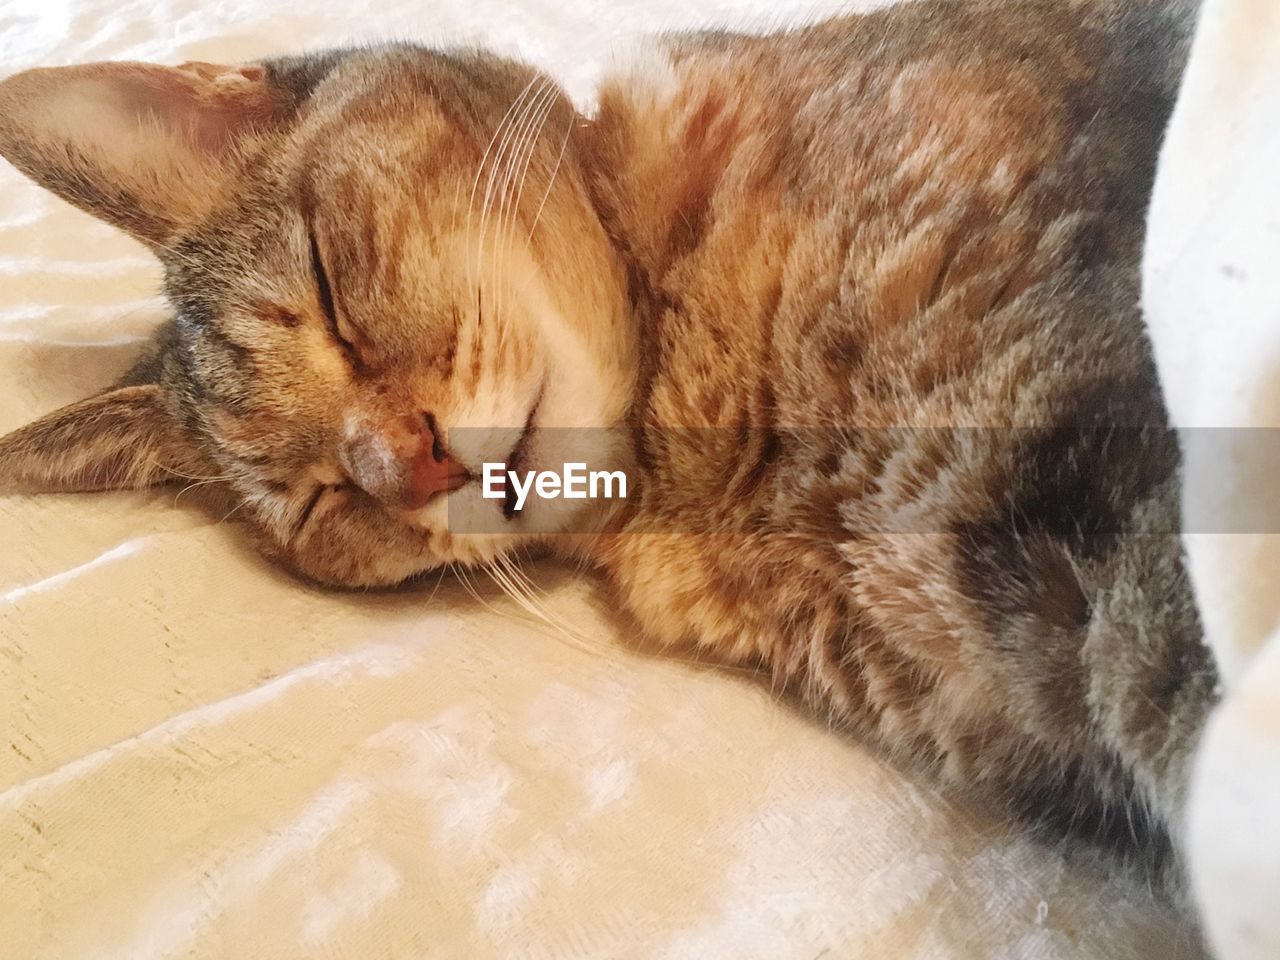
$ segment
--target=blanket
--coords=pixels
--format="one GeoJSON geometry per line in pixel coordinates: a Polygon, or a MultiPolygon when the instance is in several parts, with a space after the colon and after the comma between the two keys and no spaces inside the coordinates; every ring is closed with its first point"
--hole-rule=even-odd
{"type": "Polygon", "coordinates": [[[1280,837],[1275,824],[1280,811],[1280,590],[1280,350],[1280,35],[1280,6],[1272,0],[1206,0],[1184,83],[1161,158],[1150,216],[1144,280],[1146,311],[1170,411],[1185,440],[1184,527],[1190,567],[1207,636],[1222,672],[1224,697],[1199,751],[1187,827],[1194,885],[1215,951],[1226,960],[1259,960],[1280,956],[1280,837]]]}

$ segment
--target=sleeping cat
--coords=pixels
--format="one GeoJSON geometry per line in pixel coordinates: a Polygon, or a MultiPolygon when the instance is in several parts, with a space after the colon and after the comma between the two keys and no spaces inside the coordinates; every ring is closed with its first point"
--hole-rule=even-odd
{"type": "Polygon", "coordinates": [[[123,382],[0,439],[0,482],[10,490],[97,490],[196,479],[221,485],[263,552],[315,581],[344,586],[390,585],[446,565],[486,565],[539,546],[596,567],[649,638],[762,668],[840,725],[947,785],[1045,824],[1101,837],[1170,876],[1192,751],[1215,689],[1178,542],[1178,448],[1166,422],[1137,303],[1139,250],[1154,161],[1185,50],[1187,13],[1148,3],[923,0],[765,37],[711,33],[665,36],[604,80],[588,117],[537,69],[481,52],[384,45],[234,66],[112,63],[23,72],[0,84],[0,152],[36,182],[148,244],[162,262],[173,316],[123,382]],[[614,501],[486,498],[479,479],[484,462],[537,470],[579,460],[627,473],[634,489],[614,501]]]}

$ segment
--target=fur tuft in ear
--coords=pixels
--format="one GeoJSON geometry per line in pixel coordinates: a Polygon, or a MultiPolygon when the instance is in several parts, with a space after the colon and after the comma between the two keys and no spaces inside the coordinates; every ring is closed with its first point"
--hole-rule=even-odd
{"type": "Polygon", "coordinates": [[[165,409],[160,387],[150,384],[117,388],[60,409],[0,439],[0,489],[71,492],[143,487],[202,474],[201,461],[170,412],[165,409]]]}
{"type": "Polygon", "coordinates": [[[0,82],[0,153],[32,179],[77,206],[121,228],[156,249],[162,249],[174,234],[201,217],[231,177],[235,158],[256,135],[276,124],[291,109],[291,97],[269,84],[265,67],[258,65],[233,67],[191,61],[175,68],[134,62],[106,62],[59,68],[28,70],[0,82]]]}

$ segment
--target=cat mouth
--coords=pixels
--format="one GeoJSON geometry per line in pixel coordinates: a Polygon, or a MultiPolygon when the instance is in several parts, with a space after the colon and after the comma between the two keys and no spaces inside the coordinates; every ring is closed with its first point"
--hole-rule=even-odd
{"type": "MultiPolygon", "coordinates": [[[[529,453],[536,415],[540,407],[545,390],[545,383],[539,390],[538,394],[531,408],[519,438],[506,459],[505,468],[508,475],[512,473],[520,474],[525,468],[529,453]]],[[[509,521],[522,513],[524,509],[517,505],[517,494],[512,483],[508,482],[505,486],[505,490],[502,511],[504,518],[509,521]]]]}

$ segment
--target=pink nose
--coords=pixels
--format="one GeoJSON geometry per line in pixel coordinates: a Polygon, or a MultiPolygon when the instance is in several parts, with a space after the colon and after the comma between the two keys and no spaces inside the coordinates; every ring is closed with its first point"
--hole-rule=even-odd
{"type": "Polygon", "coordinates": [[[464,485],[471,478],[466,468],[452,459],[439,443],[433,438],[422,444],[409,463],[405,504],[408,509],[418,509],[438,494],[453,491],[464,485]]]}
{"type": "Polygon", "coordinates": [[[342,463],[350,478],[369,494],[389,506],[412,510],[422,507],[435,496],[455,490],[469,481],[470,475],[466,468],[447,454],[433,416],[424,414],[377,426],[365,420],[351,432],[341,450],[342,463]]]}

